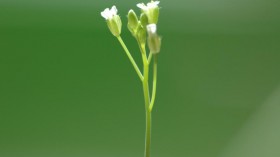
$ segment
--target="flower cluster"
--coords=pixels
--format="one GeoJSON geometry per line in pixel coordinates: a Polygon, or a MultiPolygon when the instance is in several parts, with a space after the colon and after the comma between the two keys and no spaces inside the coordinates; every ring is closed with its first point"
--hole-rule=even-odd
{"type": "MultiPolygon", "coordinates": [[[[158,1],[152,1],[146,4],[142,3],[137,4],[137,8],[138,6],[140,8],[142,12],[139,18],[141,18],[139,20],[135,12],[131,9],[128,13],[127,18],[128,16],[128,22],[127,26],[132,35],[134,36],[140,45],[145,45],[147,41],[148,42],[148,46],[151,52],[153,53],[157,53],[160,51],[161,43],[161,38],[157,33],[157,25],[159,14],[159,8],[158,6],[160,2],[158,1]]],[[[121,21],[120,17],[117,13],[117,9],[115,5],[111,9],[107,8],[102,12],[101,11],[101,16],[103,16],[104,17],[111,32],[114,36],[119,37],[121,33],[122,22],[121,21]]]]}

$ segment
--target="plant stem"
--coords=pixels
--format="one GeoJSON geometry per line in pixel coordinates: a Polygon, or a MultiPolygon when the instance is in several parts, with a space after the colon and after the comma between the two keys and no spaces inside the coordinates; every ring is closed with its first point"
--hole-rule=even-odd
{"type": "Polygon", "coordinates": [[[150,99],[149,95],[149,91],[148,80],[149,68],[147,63],[144,63],[144,73],[143,86],[143,90],[144,94],[145,106],[147,112],[149,109],[150,99]]]}
{"type": "Polygon", "coordinates": [[[147,59],[145,54],[143,54],[143,55],[144,71],[143,88],[145,102],[146,114],[146,130],[145,147],[145,157],[150,157],[151,151],[150,146],[151,148],[151,112],[149,110],[150,101],[149,94],[148,80],[149,70],[149,65],[147,61],[147,59]]]}
{"type": "Polygon", "coordinates": [[[130,53],[128,49],[122,39],[121,36],[118,36],[117,38],[119,41],[121,45],[125,51],[134,68],[139,77],[142,82],[144,78],[136,63],[130,53]]]}
{"type": "Polygon", "coordinates": [[[150,111],[146,111],[146,134],[145,149],[145,157],[150,157],[151,153],[151,126],[152,120],[151,122],[152,118],[152,115],[150,111]]]}
{"type": "Polygon", "coordinates": [[[151,133],[152,113],[150,109],[150,103],[149,84],[149,64],[151,60],[152,56],[151,53],[148,58],[147,56],[145,47],[144,43],[142,46],[139,41],[138,44],[142,55],[143,65],[143,81],[142,79],[144,98],[145,102],[146,118],[146,126],[145,145],[145,152],[144,157],[150,157],[151,155],[151,133]]]}

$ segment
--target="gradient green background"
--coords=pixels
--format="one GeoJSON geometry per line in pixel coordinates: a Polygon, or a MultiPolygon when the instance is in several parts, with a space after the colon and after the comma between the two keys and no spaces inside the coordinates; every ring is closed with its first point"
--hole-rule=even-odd
{"type": "MultiPolygon", "coordinates": [[[[118,42],[110,33],[100,13],[103,9],[116,4],[123,21],[123,38],[135,59],[141,65],[140,53],[134,40],[126,29],[126,14],[130,7],[138,11],[135,4],[142,1],[129,0],[0,0],[0,157],[143,157],[145,123],[144,104],[141,84],[134,70],[118,42]]],[[[162,0],[159,27],[159,32],[163,37],[162,50],[159,57],[158,78],[158,91],[153,116],[152,151],[153,157],[280,157],[280,151],[280,47],[280,0],[162,0]]]]}

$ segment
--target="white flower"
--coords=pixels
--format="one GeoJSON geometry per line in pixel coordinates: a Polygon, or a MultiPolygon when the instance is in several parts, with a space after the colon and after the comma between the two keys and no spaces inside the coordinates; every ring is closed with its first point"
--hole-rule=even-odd
{"type": "Polygon", "coordinates": [[[141,3],[137,4],[137,8],[138,7],[143,10],[146,11],[150,9],[152,9],[157,8],[159,3],[161,2],[158,1],[154,1],[147,3],[147,5],[143,4],[145,3],[141,3]]]}
{"type": "Polygon", "coordinates": [[[148,5],[143,4],[145,3],[141,3],[137,4],[137,8],[138,7],[143,11],[141,12],[145,13],[148,18],[148,23],[151,24],[156,24],[158,21],[159,13],[159,9],[158,4],[161,2],[157,1],[153,1],[146,4],[148,5]]]}
{"type": "Polygon", "coordinates": [[[107,8],[102,12],[101,11],[101,16],[103,16],[106,20],[110,20],[111,19],[116,15],[117,15],[117,10],[116,6],[112,6],[112,8],[111,9],[107,8]]]}
{"type": "Polygon", "coordinates": [[[108,27],[113,35],[117,37],[121,34],[121,31],[122,23],[119,15],[117,15],[117,10],[116,6],[112,6],[112,8],[111,9],[107,8],[102,12],[101,11],[101,16],[105,18],[107,23],[108,27]]]}

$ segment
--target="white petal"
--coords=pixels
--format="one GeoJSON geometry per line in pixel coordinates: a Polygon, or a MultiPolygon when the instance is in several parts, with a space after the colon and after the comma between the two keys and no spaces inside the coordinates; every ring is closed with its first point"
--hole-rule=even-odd
{"type": "Polygon", "coordinates": [[[111,10],[110,10],[112,15],[117,15],[117,10],[116,6],[112,6],[111,10]]]}
{"type": "Polygon", "coordinates": [[[147,10],[147,6],[143,3],[139,3],[138,5],[137,3],[137,7],[138,7],[143,10],[147,10]]]}
{"type": "Polygon", "coordinates": [[[147,25],[147,30],[149,34],[152,33],[150,34],[155,34],[157,29],[157,28],[156,24],[151,24],[147,25]]]}
{"type": "Polygon", "coordinates": [[[161,1],[154,1],[154,2],[157,6],[160,2],[161,1]]]}
{"type": "Polygon", "coordinates": [[[161,2],[157,1],[153,1],[155,2],[149,2],[147,5],[148,8],[155,8],[159,6],[157,5],[161,2]]]}
{"type": "Polygon", "coordinates": [[[107,21],[108,17],[108,13],[110,12],[109,9],[110,8],[106,8],[102,13],[101,11],[101,16],[105,18],[107,21]]]}

